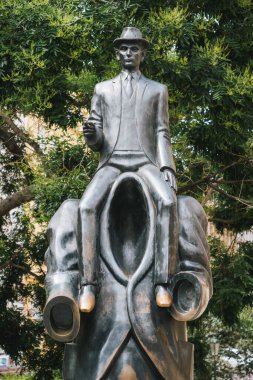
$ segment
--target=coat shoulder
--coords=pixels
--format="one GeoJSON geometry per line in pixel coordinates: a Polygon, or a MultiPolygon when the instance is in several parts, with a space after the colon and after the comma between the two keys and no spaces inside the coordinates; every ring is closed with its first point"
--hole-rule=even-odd
{"type": "Polygon", "coordinates": [[[95,87],[96,91],[100,91],[102,92],[108,89],[108,87],[112,86],[113,83],[117,81],[119,81],[120,77],[120,75],[117,75],[117,76],[111,79],[107,80],[97,83],[95,87]]]}
{"type": "Polygon", "coordinates": [[[148,78],[143,75],[142,76],[149,85],[162,89],[167,88],[167,86],[161,83],[154,80],[148,78]]]}
{"type": "Polygon", "coordinates": [[[151,88],[157,92],[162,93],[167,92],[167,86],[163,84],[153,80],[146,78],[145,79],[147,82],[150,88],[151,88]]]}
{"type": "Polygon", "coordinates": [[[112,85],[112,79],[104,81],[103,81],[96,84],[95,88],[95,92],[98,93],[103,93],[107,88],[108,90],[108,87],[112,85]]]}

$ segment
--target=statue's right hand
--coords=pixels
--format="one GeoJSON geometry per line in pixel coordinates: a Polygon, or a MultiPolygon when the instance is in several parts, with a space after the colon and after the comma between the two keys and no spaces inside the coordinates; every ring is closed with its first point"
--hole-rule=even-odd
{"type": "Polygon", "coordinates": [[[96,134],[96,130],[95,125],[89,122],[86,122],[83,127],[83,131],[85,138],[89,139],[94,138],[95,138],[96,134]]]}

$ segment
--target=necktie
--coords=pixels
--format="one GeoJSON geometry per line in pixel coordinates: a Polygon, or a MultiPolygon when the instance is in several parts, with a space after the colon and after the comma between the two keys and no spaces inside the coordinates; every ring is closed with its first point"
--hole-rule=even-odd
{"type": "Polygon", "coordinates": [[[129,73],[126,79],[126,82],[125,87],[126,93],[129,98],[132,96],[133,90],[132,75],[133,74],[129,73]]]}

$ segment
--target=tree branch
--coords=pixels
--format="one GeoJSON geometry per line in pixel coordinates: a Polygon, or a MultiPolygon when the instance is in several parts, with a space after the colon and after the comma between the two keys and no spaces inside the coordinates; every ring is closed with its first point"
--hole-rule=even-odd
{"type": "Polygon", "coordinates": [[[16,253],[11,259],[4,263],[5,264],[0,265],[0,271],[11,265],[13,260],[18,256],[18,253],[16,253]]]}
{"type": "Polygon", "coordinates": [[[4,263],[5,264],[0,265],[0,271],[8,267],[13,267],[19,269],[28,274],[29,274],[35,278],[40,282],[44,281],[43,280],[43,276],[40,276],[33,272],[31,270],[24,266],[17,264],[13,263],[13,261],[18,255],[18,253],[16,253],[11,259],[4,263]]]}
{"type": "Polygon", "coordinates": [[[185,191],[192,189],[192,188],[201,184],[205,182],[209,183],[209,180],[213,178],[213,175],[209,175],[207,176],[206,176],[194,182],[191,182],[190,184],[183,186],[179,187],[178,190],[178,194],[179,194],[185,191]]]}
{"type": "Polygon", "coordinates": [[[231,184],[246,183],[253,183],[253,178],[252,180],[250,179],[246,180],[248,179],[234,180],[226,180],[220,179],[216,181],[212,181],[219,184],[231,184]]]}
{"type": "Polygon", "coordinates": [[[213,222],[216,223],[216,222],[224,224],[232,224],[239,221],[237,220],[239,219],[230,219],[214,218],[209,218],[208,220],[209,222],[213,222]]]}
{"type": "Polygon", "coordinates": [[[237,201],[242,204],[250,208],[253,208],[253,205],[252,205],[245,200],[238,197],[232,195],[228,193],[222,189],[217,186],[212,184],[213,183],[209,183],[210,188],[211,187],[218,192],[224,195],[230,199],[237,201]]]}
{"type": "Polygon", "coordinates": [[[178,194],[182,193],[195,187],[206,182],[206,183],[210,184],[211,183],[224,184],[228,184],[247,183],[253,183],[253,180],[249,179],[233,180],[223,180],[222,178],[218,178],[216,179],[214,175],[208,175],[194,182],[192,182],[184,186],[179,187],[178,192],[178,194]]]}
{"type": "Polygon", "coordinates": [[[240,158],[236,161],[235,161],[232,163],[226,166],[221,169],[222,172],[227,171],[225,170],[229,169],[234,166],[241,164],[246,161],[246,162],[250,162],[252,161],[248,158],[250,157],[244,156],[240,156],[240,158]]]}
{"type": "Polygon", "coordinates": [[[31,271],[27,268],[24,266],[12,263],[9,265],[15,268],[19,269],[28,274],[29,274],[35,278],[41,283],[44,279],[40,276],[31,271]]]}
{"type": "Polygon", "coordinates": [[[0,110],[0,116],[6,125],[11,129],[15,136],[19,136],[19,137],[22,141],[23,142],[29,144],[34,150],[37,154],[42,155],[44,154],[40,148],[39,144],[32,139],[31,138],[28,134],[18,127],[16,125],[11,118],[6,115],[2,112],[0,110]]]}
{"type": "Polygon", "coordinates": [[[7,130],[7,129],[4,125],[0,123],[0,139],[9,152],[11,152],[15,157],[19,157],[24,155],[24,150],[19,146],[15,140],[15,135],[7,130]]]}
{"type": "Polygon", "coordinates": [[[4,199],[0,199],[0,218],[7,214],[9,211],[17,207],[34,199],[34,195],[33,195],[31,186],[28,186],[4,199]]]}

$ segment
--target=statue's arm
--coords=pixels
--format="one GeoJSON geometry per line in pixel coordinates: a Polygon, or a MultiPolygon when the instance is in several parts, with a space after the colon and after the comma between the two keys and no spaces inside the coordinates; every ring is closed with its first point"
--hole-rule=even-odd
{"type": "Polygon", "coordinates": [[[168,99],[168,94],[166,86],[162,86],[159,95],[157,113],[157,161],[161,171],[164,173],[164,179],[170,183],[172,187],[176,190],[176,186],[175,175],[176,169],[172,153],[172,149],[171,145],[169,129],[168,99]]]}
{"type": "Polygon", "coordinates": [[[176,274],[172,277],[171,290],[173,297],[173,304],[170,312],[175,319],[183,321],[188,321],[198,318],[205,310],[212,295],[212,279],[210,267],[209,247],[206,236],[207,220],[205,213],[202,207],[194,198],[186,196],[179,196],[177,200],[178,209],[179,225],[178,265],[176,274]]]}
{"type": "Polygon", "coordinates": [[[45,326],[49,335],[54,339],[61,342],[71,342],[77,335],[79,331],[80,321],[80,313],[78,304],[79,282],[78,257],[77,250],[77,239],[76,241],[77,230],[78,210],[79,200],[69,199],[62,204],[52,218],[49,224],[47,233],[49,242],[49,247],[45,256],[45,261],[47,268],[47,273],[45,283],[47,298],[43,314],[45,326]]]}
{"type": "Polygon", "coordinates": [[[103,134],[103,120],[101,108],[101,96],[98,85],[96,85],[94,91],[93,98],[92,98],[90,115],[88,119],[83,128],[84,137],[87,144],[90,148],[96,151],[100,150],[103,144],[104,135],[103,134]]]}

